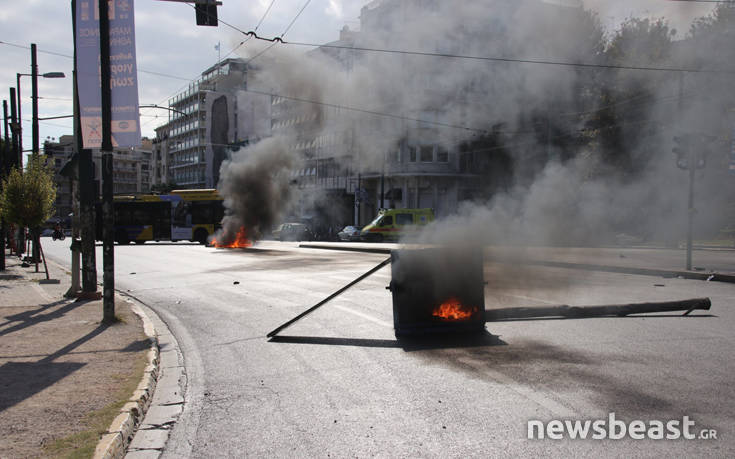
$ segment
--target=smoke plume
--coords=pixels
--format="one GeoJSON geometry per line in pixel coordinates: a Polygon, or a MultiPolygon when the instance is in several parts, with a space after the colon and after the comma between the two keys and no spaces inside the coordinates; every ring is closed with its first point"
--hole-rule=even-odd
{"type": "MultiPolygon", "coordinates": [[[[478,0],[473,2],[417,1],[372,1],[361,11],[362,29],[355,35],[346,30],[341,45],[395,52],[373,52],[331,47],[305,54],[297,47],[278,46],[261,55],[267,44],[248,48],[260,66],[251,87],[285,96],[289,117],[302,123],[273,129],[276,137],[234,154],[231,162],[223,163],[221,189],[231,213],[225,226],[245,225],[257,234],[267,230],[288,207],[287,177],[296,160],[288,153],[303,154],[296,147],[305,140],[328,138],[332,156],[349,158],[349,167],[365,172],[376,172],[408,145],[439,144],[452,153],[450,163],[458,165],[461,152],[473,152],[473,170],[485,187],[470,200],[460,200],[440,212],[438,221],[420,236],[420,242],[472,241],[481,244],[521,244],[584,245],[612,243],[621,235],[667,242],[679,239],[686,216],[686,172],[678,169],[671,151],[674,136],[684,132],[702,133],[719,139],[729,138],[728,110],[735,106],[727,78],[722,75],[614,68],[614,66],[709,69],[728,65],[723,53],[733,53],[707,41],[711,31],[705,27],[679,41],[665,19],[631,21],[615,30],[606,29],[600,21],[612,12],[609,2],[541,1],[478,0]],[[442,54],[429,56],[401,51],[442,54]]],[[[734,188],[725,171],[727,146],[721,141],[712,145],[707,167],[697,172],[698,232],[713,232],[733,215],[723,211],[734,188]]],[[[672,18],[681,23],[683,8],[672,18]]]]}
{"type": "Polygon", "coordinates": [[[245,228],[250,239],[257,240],[277,222],[289,201],[290,194],[289,181],[292,170],[299,163],[288,147],[288,142],[283,137],[273,137],[234,152],[230,160],[224,161],[221,166],[218,190],[224,198],[224,203],[227,213],[222,222],[223,230],[217,241],[227,244],[232,242],[241,227],[245,228]]]}

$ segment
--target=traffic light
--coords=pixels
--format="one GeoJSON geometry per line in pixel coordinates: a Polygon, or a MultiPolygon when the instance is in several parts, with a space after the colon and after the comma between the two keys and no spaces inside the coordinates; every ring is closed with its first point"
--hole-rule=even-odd
{"type": "Polygon", "coordinates": [[[217,10],[217,6],[222,3],[215,0],[206,0],[206,2],[199,3],[198,1],[195,5],[196,19],[197,25],[204,26],[218,26],[217,10]]]}
{"type": "Polygon", "coordinates": [[[681,136],[674,136],[675,146],[671,149],[676,155],[676,163],[678,168],[683,169],[689,169],[690,135],[683,135],[681,136]]]}
{"type": "Polygon", "coordinates": [[[707,158],[711,149],[712,143],[718,139],[715,137],[703,134],[682,134],[684,135],[672,137],[676,145],[672,148],[672,152],[676,154],[676,163],[678,168],[686,170],[690,168],[690,157],[692,162],[692,167],[698,169],[702,169],[706,166],[707,158]]]}

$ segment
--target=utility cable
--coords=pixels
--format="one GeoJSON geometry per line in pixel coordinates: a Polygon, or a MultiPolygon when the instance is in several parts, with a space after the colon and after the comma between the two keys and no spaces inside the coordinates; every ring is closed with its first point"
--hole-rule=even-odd
{"type": "Polygon", "coordinates": [[[258,29],[263,22],[266,17],[271,9],[275,2],[275,0],[272,0],[268,7],[256,26],[254,30],[257,32],[258,29]]]}
{"type": "Polygon", "coordinates": [[[291,22],[280,36],[282,38],[291,28],[309,4],[310,4],[311,0],[307,0],[306,2],[291,22]]]}
{"type": "MultiPolygon", "coordinates": [[[[283,43],[283,38],[285,35],[291,28],[312,0],[307,0],[306,2],[286,28],[281,34],[281,35],[270,40],[266,39],[265,41],[271,41],[272,44],[248,60],[248,64],[249,63],[261,56],[267,52],[272,48],[279,42],[283,43]]],[[[257,33],[257,27],[256,30],[251,33],[250,32],[246,33],[242,31],[239,32],[244,33],[250,37],[248,38],[258,38],[257,33]]]]}

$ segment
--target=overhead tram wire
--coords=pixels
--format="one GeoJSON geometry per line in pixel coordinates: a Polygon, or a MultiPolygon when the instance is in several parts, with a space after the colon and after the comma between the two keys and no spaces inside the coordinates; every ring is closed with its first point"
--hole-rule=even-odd
{"type": "MultiPolygon", "coordinates": [[[[227,59],[231,55],[237,50],[254,37],[249,36],[244,40],[242,41],[225,55],[223,59],[227,59]]],[[[254,31],[257,31],[262,24],[272,7],[276,0],[272,0],[269,6],[266,10],[256,26],[254,31]]],[[[175,91],[172,95],[167,97],[158,104],[162,104],[167,101],[189,85],[188,84],[181,87],[175,91]]],[[[218,22],[221,22],[227,26],[241,32],[240,29],[222,20],[218,20],[218,22]]],[[[189,84],[197,79],[199,76],[192,79],[180,78],[189,82],[189,84]]],[[[154,120],[150,120],[144,124],[146,125],[154,120]]],[[[195,9],[195,5],[187,5],[195,9]]],[[[161,74],[163,76],[167,76],[165,75],[161,74]]]]}
{"type": "Polygon", "coordinates": [[[256,33],[258,29],[261,25],[273,6],[276,0],[272,0],[268,7],[259,21],[254,30],[256,33]]]}
{"type": "Polygon", "coordinates": [[[714,4],[723,3],[733,3],[735,7],[735,0],[664,0],[666,1],[673,2],[694,3],[716,3],[714,4]]]}
{"type": "MultiPolygon", "coordinates": [[[[426,120],[370,110],[342,105],[311,100],[267,92],[258,91],[249,89],[245,92],[247,92],[274,97],[278,97],[304,103],[308,103],[365,114],[409,121],[436,126],[461,130],[483,134],[496,133],[513,135],[529,133],[524,131],[517,132],[501,131],[494,131],[490,129],[483,129],[426,120]]],[[[188,78],[160,73],[150,72],[157,75],[191,82],[195,81],[198,77],[193,78],[188,78]]],[[[277,39],[267,39],[259,37],[252,32],[248,32],[256,39],[270,41],[274,41],[272,45],[275,45],[277,39]]],[[[175,92],[158,103],[160,104],[165,102],[187,86],[183,86],[175,92]]],[[[6,42],[0,42],[0,43],[23,48],[22,46],[10,44],[6,42]]],[[[143,124],[147,125],[156,118],[152,118],[143,124]]],[[[351,49],[356,48],[344,47],[351,49]]],[[[145,71],[137,69],[141,72],[145,71]]]]}
{"type": "MultiPolygon", "coordinates": [[[[143,73],[175,79],[183,80],[187,80],[187,78],[164,73],[158,72],[137,68],[137,72],[143,73]]],[[[73,59],[72,55],[49,51],[38,48],[37,51],[38,53],[52,55],[69,59],[73,59]]],[[[30,50],[30,47],[4,41],[0,39],[0,44],[2,44],[13,47],[30,50]]]]}
{"type": "MultiPolygon", "coordinates": [[[[309,4],[310,4],[311,0],[307,0],[299,11],[280,36],[275,39],[271,40],[272,44],[248,60],[248,64],[249,63],[261,56],[267,52],[272,48],[279,42],[283,43],[283,38],[285,35],[291,28],[309,4]]],[[[252,34],[247,33],[250,38],[258,38],[257,34],[257,27],[252,34]]]]}
{"type": "MultiPolygon", "coordinates": [[[[480,56],[451,54],[447,53],[437,53],[416,51],[361,47],[326,44],[321,45],[303,42],[290,42],[282,41],[283,44],[289,45],[315,47],[392,54],[411,55],[429,57],[438,57],[454,59],[461,59],[498,62],[561,66],[570,67],[593,68],[616,70],[633,70],[667,72],[699,73],[714,74],[722,74],[735,75],[735,70],[713,70],[686,68],[642,66],[634,66],[610,64],[575,62],[569,62],[538,59],[527,59],[504,57],[480,56]]],[[[270,40],[255,36],[256,39],[266,40],[270,40]]]]}
{"type": "MultiPolygon", "coordinates": [[[[332,44],[321,44],[283,40],[283,34],[270,38],[260,36],[254,31],[247,32],[228,23],[220,21],[232,29],[257,40],[273,43],[266,50],[278,43],[289,45],[317,48],[324,48],[368,52],[391,54],[411,55],[427,57],[439,57],[443,58],[498,62],[560,66],[582,68],[593,68],[613,70],[629,70],[689,73],[735,75],[735,70],[686,68],[622,65],[611,64],[557,61],[544,59],[535,59],[504,57],[465,55],[446,53],[439,53],[405,50],[338,45],[332,44]]],[[[297,16],[301,14],[302,9],[297,16]]]]}
{"type": "MultiPolygon", "coordinates": [[[[257,25],[254,30],[247,32],[229,23],[218,18],[218,22],[220,22],[234,30],[244,35],[248,36],[248,39],[240,43],[241,45],[253,38],[263,41],[268,41],[272,44],[248,60],[250,62],[266,53],[268,51],[279,42],[284,43],[283,38],[285,35],[292,27],[309,4],[310,4],[311,0],[307,0],[283,32],[278,36],[271,39],[264,38],[257,35],[257,31],[268,13],[275,2],[275,0],[273,0],[257,25]]],[[[187,5],[195,9],[195,6],[187,4],[187,5]]],[[[213,18],[213,15],[206,14],[213,18]]]]}
{"type": "Polygon", "coordinates": [[[291,22],[280,36],[282,38],[291,28],[309,4],[310,4],[311,0],[307,0],[306,2],[291,22]]]}
{"type": "MultiPolygon", "coordinates": [[[[320,45],[311,43],[283,41],[282,37],[292,26],[311,1],[308,0],[280,37],[268,38],[258,36],[254,31],[246,32],[224,21],[220,20],[225,25],[248,36],[259,40],[272,42],[273,44],[257,55],[253,59],[265,53],[278,42],[299,46],[319,47],[373,52],[388,53],[476,60],[564,66],[630,70],[663,71],[699,73],[735,74],[735,71],[723,70],[710,70],[675,68],[614,65],[606,64],[576,63],[540,60],[476,56],[469,56],[440,53],[434,53],[400,50],[333,45],[320,45]]],[[[284,98],[302,102],[311,103],[380,116],[384,116],[422,123],[471,131],[487,133],[492,131],[423,120],[385,113],[338,105],[269,93],[248,90],[251,92],[284,98]]],[[[193,81],[197,78],[192,79],[137,69],[143,73],[151,73],[157,75],[189,81],[193,81]]],[[[21,48],[28,48],[23,46],[1,41],[0,43],[21,48]]],[[[72,56],[64,55],[59,53],[45,52],[71,58],[72,56]]],[[[241,42],[238,47],[245,43],[241,42]]]]}

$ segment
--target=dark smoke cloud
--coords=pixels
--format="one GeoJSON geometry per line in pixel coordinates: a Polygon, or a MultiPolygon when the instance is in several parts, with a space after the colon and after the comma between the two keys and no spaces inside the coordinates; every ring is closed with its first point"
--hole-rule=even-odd
{"type": "Polygon", "coordinates": [[[259,239],[263,233],[270,231],[280,218],[290,199],[289,178],[298,161],[289,149],[287,139],[280,137],[271,137],[250,146],[239,150],[233,153],[231,159],[223,162],[220,171],[218,190],[224,198],[224,203],[227,213],[223,221],[223,233],[220,237],[225,244],[232,242],[242,226],[246,228],[248,238],[255,240],[259,239]]]}
{"type": "MultiPolygon", "coordinates": [[[[684,93],[691,94],[685,103],[678,103],[680,76],[658,72],[621,71],[348,51],[352,68],[346,73],[339,62],[317,54],[306,56],[293,48],[278,46],[257,58],[261,67],[251,87],[296,98],[466,127],[461,129],[423,125],[414,121],[344,110],[337,116],[326,116],[333,108],[318,104],[292,103],[302,118],[318,120],[315,134],[335,135],[341,152],[354,157],[357,169],[376,171],[387,154],[408,141],[445,144],[451,151],[479,136],[477,129],[500,130],[499,138],[513,157],[505,189],[457,208],[455,213],[437,222],[421,236],[421,242],[471,241],[478,244],[549,244],[582,245],[608,243],[625,232],[666,241],[680,238],[686,215],[686,173],[677,169],[671,152],[672,138],[682,129],[705,131],[722,138],[723,106],[715,96],[703,97],[696,92],[709,87],[711,95],[733,93],[726,79],[711,81],[695,75],[684,76],[684,93]],[[600,147],[593,139],[572,153],[532,134],[538,116],[551,116],[563,129],[557,136],[579,135],[591,117],[611,102],[581,98],[595,84],[606,84],[630,98],[639,107],[631,124],[621,123],[618,149],[641,165],[633,174],[621,174],[600,156],[600,147]],[[635,122],[657,127],[644,137],[636,134],[635,122]],[[538,162],[537,154],[561,159],[538,162]],[[569,112],[593,114],[588,116],[570,116],[569,112]],[[645,88],[644,98],[636,91],[645,88]]],[[[395,13],[385,22],[362,31],[357,46],[483,56],[502,56],[570,62],[597,62],[614,31],[604,29],[599,22],[611,14],[620,17],[634,2],[584,1],[584,6],[597,8],[598,15],[577,7],[577,1],[481,0],[471,2],[395,2],[395,13]],[[413,9],[418,3],[435,8],[413,9]]],[[[262,233],[288,205],[287,189],[269,181],[270,168],[258,169],[265,177],[230,172],[229,167],[252,171],[246,148],[222,168],[223,182],[220,187],[233,214],[227,219],[228,228],[243,224],[262,233]],[[264,212],[253,212],[262,205],[264,212]]],[[[698,173],[700,230],[721,226],[733,182],[710,169],[698,173]]],[[[636,56],[635,65],[688,66],[723,58],[721,48],[701,45],[688,54],[697,57],[693,64],[677,53],[654,63],[646,55],[636,56]]],[[[261,161],[279,158],[293,164],[283,141],[269,141],[256,146],[261,161]]],[[[679,23],[695,6],[666,5],[679,23]]],[[[263,50],[254,43],[248,50],[253,56],[263,50]]]]}

